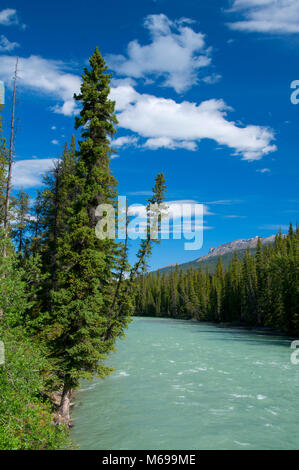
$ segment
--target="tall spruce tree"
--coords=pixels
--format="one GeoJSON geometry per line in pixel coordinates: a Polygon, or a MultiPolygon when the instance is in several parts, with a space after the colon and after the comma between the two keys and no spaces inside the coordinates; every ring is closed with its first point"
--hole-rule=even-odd
{"type": "Polygon", "coordinates": [[[90,378],[95,372],[102,377],[109,373],[109,369],[103,365],[102,361],[113,346],[114,338],[105,340],[107,306],[111,299],[111,286],[114,280],[113,273],[116,266],[117,245],[115,241],[107,238],[100,240],[95,233],[96,221],[96,209],[99,204],[113,204],[116,196],[116,182],[110,170],[110,139],[114,134],[117,121],[114,111],[114,103],[109,99],[111,74],[107,74],[107,67],[97,47],[90,61],[90,69],[85,68],[82,78],[81,92],[74,97],[82,106],[80,117],[76,118],[76,129],[81,128],[81,137],[74,176],[69,175],[76,190],[77,196],[69,212],[68,231],[59,239],[57,261],[60,267],[57,276],[57,288],[53,294],[54,308],[54,326],[51,341],[52,354],[59,360],[60,372],[63,382],[63,390],[60,408],[60,412],[65,418],[69,418],[69,402],[71,390],[78,386],[80,377],[90,378]]]}
{"type": "Polygon", "coordinates": [[[43,201],[42,208],[42,221],[44,235],[42,253],[44,269],[50,273],[49,280],[50,281],[49,290],[56,291],[58,263],[57,261],[59,241],[64,238],[64,234],[68,232],[68,219],[71,214],[71,207],[76,198],[76,191],[72,182],[74,176],[76,165],[75,141],[73,135],[72,140],[71,148],[65,143],[63,153],[53,169],[45,176],[44,181],[46,187],[41,196],[43,201]]]}

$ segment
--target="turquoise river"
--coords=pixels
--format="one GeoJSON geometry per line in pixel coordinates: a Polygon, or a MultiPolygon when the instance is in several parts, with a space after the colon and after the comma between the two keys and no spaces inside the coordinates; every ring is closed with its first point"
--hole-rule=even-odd
{"type": "Polygon", "coordinates": [[[264,333],[225,328],[210,324],[168,319],[146,318],[134,318],[128,329],[126,338],[117,342],[117,352],[110,356],[108,364],[116,369],[106,380],[96,379],[92,382],[83,381],[81,390],[77,393],[72,414],[73,419],[72,440],[81,449],[129,450],[142,449],[177,450],[190,449],[299,449],[299,366],[291,363],[291,340],[286,337],[269,335],[264,333]]]}

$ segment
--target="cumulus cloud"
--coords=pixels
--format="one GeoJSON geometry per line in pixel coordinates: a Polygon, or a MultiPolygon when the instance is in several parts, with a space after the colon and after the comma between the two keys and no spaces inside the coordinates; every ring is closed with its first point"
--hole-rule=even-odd
{"type": "MultiPolygon", "coordinates": [[[[259,160],[263,156],[275,150],[273,130],[255,125],[243,126],[227,118],[228,112],[232,111],[223,100],[210,99],[199,104],[186,101],[180,102],[151,95],[138,93],[134,88],[135,82],[130,78],[118,80],[113,80],[110,98],[116,101],[116,109],[120,127],[132,131],[133,135],[120,137],[114,141],[114,147],[120,147],[126,145],[137,145],[137,139],[144,139],[139,145],[152,150],[160,148],[178,149],[183,148],[191,151],[195,151],[201,139],[212,139],[219,145],[229,147],[235,155],[239,155],[246,160],[259,160]]],[[[27,58],[19,58],[19,85],[56,100],[56,104],[51,108],[55,112],[70,116],[78,111],[72,94],[79,92],[81,81],[80,77],[68,71],[67,65],[60,61],[48,60],[38,56],[31,56],[27,58]]],[[[3,54],[0,58],[0,79],[10,83],[14,70],[16,58],[3,54]]],[[[158,16],[149,20],[151,30],[155,31],[158,36],[168,33],[174,25],[166,18],[158,16]]],[[[193,32],[189,38],[190,44],[199,40],[193,37],[193,32]]]]}
{"type": "Polygon", "coordinates": [[[205,68],[211,63],[210,53],[211,49],[206,46],[204,34],[194,31],[190,26],[194,21],[184,18],[176,21],[172,21],[164,14],[148,15],[144,22],[144,27],[149,31],[151,42],[145,45],[140,44],[138,40],[131,41],[128,45],[126,55],[119,55],[111,54],[107,56],[107,60],[111,68],[119,74],[123,76],[137,78],[158,78],[162,79],[162,85],[174,88],[179,93],[184,92],[199,80],[198,76],[200,69],[205,68]]]}
{"type": "MultiPolygon", "coordinates": [[[[33,55],[27,58],[19,58],[19,64],[18,75],[20,79],[19,84],[24,87],[46,95],[51,98],[60,101],[53,106],[54,112],[70,116],[77,112],[76,104],[73,98],[73,94],[79,92],[81,80],[80,77],[66,71],[67,67],[63,62],[52,60],[48,60],[41,57],[33,55]]],[[[10,84],[15,67],[16,57],[3,55],[0,58],[0,79],[10,84]]]]}
{"type": "Polygon", "coordinates": [[[39,159],[35,158],[35,159],[22,160],[18,161],[13,165],[12,176],[12,182],[14,187],[21,187],[26,188],[40,186],[42,183],[42,174],[50,170],[58,159],[52,158],[39,159]]]}
{"type": "Polygon", "coordinates": [[[129,104],[137,101],[140,95],[133,87],[132,85],[124,83],[120,83],[122,84],[117,84],[111,88],[110,96],[112,100],[116,101],[115,107],[116,111],[120,111],[125,109],[129,104]]]}
{"type": "Polygon", "coordinates": [[[111,143],[113,148],[114,147],[118,148],[121,147],[132,146],[136,146],[138,142],[138,138],[135,136],[121,136],[121,137],[114,139],[111,143]]]}
{"type": "MultiPolygon", "coordinates": [[[[180,102],[151,95],[138,93],[133,86],[133,81],[127,80],[114,80],[110,98],[116,101],[116,108],[120,127],[134,133],[136,135],[120,137],[114,141],[114,147],[120,147],[126,145],[137,145],[137,137],[145,139],[142,144],[145,148],[154,149],[163,148],[176,149],[183,148],[188,150],[195,151],[201,139],[210,139],[233,150],[234,154],[241,155],[244,160],[257,160],[276,149],[273,143],[274,136],[271,129],[254,125],[242,126],[228,119],[227,115],[231,110],[223,100],[212,99],[197,104],[186,101],[180,102]]],[[[66,65],[58,61],[44,59],[38,56],[31,56],[27,58],[21,58],[19,64],[20,85],[45,95],[60,102],[52,107],[53,111],[69,116],[77,112],[76,104],[73,99],[73,94],[79,91],[81,81],[80,77],[68,72],[66,65]]],[[[0,80],[10,82],[14,70],[16,57],[4,55],[0,57],[0,80]]],[[[163,22],[159,26],[160,30],[167,26],[163,22]]]]}
{"type": "Polygon", "coordinates": [[[282,34],[299,33],[299,4],[298,0],[234,0],[232,7],[229,12],[240,13],[244,18],[243,20],[229,23],[228,24],[231,29],[249,32],[274,33],[282,34]]]}
{"type": "Polygon", "coordinates": [[[16,42],[11,42],[3,35],[1,35],[0,38],[0,52],[9,52],[13,50],[18,47],[19,47],[19,44],[16,42]]]}
{"type": "Polygon", "coordinates": [[[195,151],[197,148],[196,142],[184,140],[181,141],[167,137],[158,137],[156,138],[151,138],[146,141],[144,145],[145,148],[149,148],[150,149],[155,150],[159,148],[165,148],[172,149],[183,148],[188,150],[195,151]]]}
{"type": "Polygon", "coordinates": [[[8,26],[16,24],[18,24],[18,18],[16,10],[8,8],[1,11],[0,12],[0,25],[8,26]]]}
{"type": "Polygon", "coordinates": [[[138,93],[129,85],[121,85],[120,87],[111,89],[111,98],[117,100],[117,96],[121,95],[122,99],[117,102],[118,118],[120,127],[127,129],[146,139],[144,146],[153,149],[164,147],[172,149],[179,148],[186,148],[190,150],[196,150],[197,143],[202,139],[212,139],[220,145],[230,147],[235,155],[241,155],[244,160],[258,160],[269,153],[275,151],[277,147],[273,144],[274,136],[272,129],[255,125],[241,126],[227,119],[227,113],[233,110],[222,100],[211,99],[198,104],[185,101],[179,103],[171,99],[160,98],[152,95],[138,93]]]}

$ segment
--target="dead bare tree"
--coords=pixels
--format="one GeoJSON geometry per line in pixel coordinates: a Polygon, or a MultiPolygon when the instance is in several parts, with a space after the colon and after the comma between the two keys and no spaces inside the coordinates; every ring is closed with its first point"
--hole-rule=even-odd
{"type": "MultiPolygon", "coordinates": [[[[14,76],[13,80],[14,80],[13,94],[12,107],[12,112],[10,134],[10,143],[8,159],[8,164],[7,185],[5,203],[4,223],[5,237],[8,233],[9,223],[9,208],[11,187],[12,171],[13,160],[14,138],[15,116],[16,91],[17,87],[18,58],[17,57],[14,76]]],[[[6,247],[4,247],[3,257],[6,257],[6,247]]]]}

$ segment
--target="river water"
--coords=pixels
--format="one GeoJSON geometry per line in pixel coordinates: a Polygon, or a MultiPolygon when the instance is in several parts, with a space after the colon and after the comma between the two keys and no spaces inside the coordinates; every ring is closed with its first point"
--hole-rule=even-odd
{"type": "Polygon", "coordinates": [[[117,352],[111,355],[107,363],[117,370],[105,380],[96,379],[92,382],[84,381],[81,390],[77,393],[73,413],[72,440],[82,449],[128,450],[143,449],[178,450],[191,449],[299,449],[299,365],[293,365],[290,360],[290,338],[233,329],[222,328],[209,324],[167,319],[147,318],[134,318],[127,332],[127,337],[117,342],[117,352]]]}

